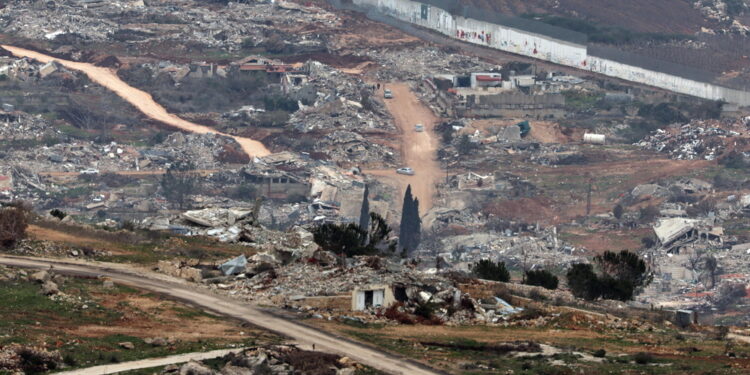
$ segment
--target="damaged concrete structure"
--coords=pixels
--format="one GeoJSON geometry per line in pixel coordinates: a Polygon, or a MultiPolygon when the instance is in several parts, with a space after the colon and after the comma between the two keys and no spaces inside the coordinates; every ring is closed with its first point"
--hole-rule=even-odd
{"type": "Polygon", "coordinates": [[[384,285],[367,285],[365,286],[355,288],[352,292],[352,311],[361,311],[373,307],[387,307],[397,302],[402,302],[406,301],[406,294],[404,286],[384,285]]]}
{"type": "Polygon", "coordinates": [[[681,247],[697,240],[704,240],[717,242],[719,245],[722,242],[723,228],[719,227],[708,227],[699,220],[682,218],[666,218],[659,221],[653,228],[662,249],[670,253],[679,253],[681,247]]]}

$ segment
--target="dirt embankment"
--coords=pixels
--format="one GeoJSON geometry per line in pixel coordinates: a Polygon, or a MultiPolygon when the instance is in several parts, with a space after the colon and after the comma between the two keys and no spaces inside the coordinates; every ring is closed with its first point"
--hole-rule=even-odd
{"type": "MultiPolygon", "coordinates": [[[[54,61],[70,69],[80,71],[88,75],[91,80],[114,92],[135,107],[149,118],[182,130],[199,134],[210,133],[225,135],[208,127],[185,120],[167,112],[165,108],[155,102],[150,94],[130,86],[119,78],[115,72],[108,68],[100,67],[91,64],[58,59],[38,52],[6,45],[2,45],[1,47],[18,57],[27,57],[45,63],[54,61]]],[[[235,139],[249,156],[264,156],[271,153],[262,143],[249,138],[227,135],[235,139]]]]}

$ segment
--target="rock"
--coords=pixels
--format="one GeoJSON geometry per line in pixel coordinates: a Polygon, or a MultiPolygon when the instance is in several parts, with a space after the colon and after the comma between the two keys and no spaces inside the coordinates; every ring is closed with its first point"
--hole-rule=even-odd
{"type": "Polygon", "coordinates": [[[150,339],[150,342],[146,342],[153,346],[158,347],[166,346],[168,343],[166,339],[159,337],[155,338],[150,339]]]}
{"type": "Polygon", "coordinates": [[[123,348],[128,350],[132,350],[135,349],[135,345],[131,342],[120,342],[118,345],[123,348]]]}
{"type": "Polygon", "coordinates": [[[356,369],[354,368],[348,367],[350,368],[345,368],[339,369],[336,371],[336,375],[353,375],[356,373],[356,369]]]}
{"type": "Polygon", "coordinates": [[[51,281],[46,281],[42,286],[42,294],[46,295],[47,296],[57,294],[60,292],[58,287],[55,283],[51,281]]]}
{"type": "Polygon", "coordinates": [[[103,283],[103,287],[106,289],[113,289],[114,287],[115,286],[113,281],[111,280],[104,280],[103,283]]]}
{"type": "Polygon", "coordinates": [[[228,364],[219,372],[223,375],[253,375],[256,373],[255,372],[249,369],[244,367],[234,366],[230,364],[228,364]]]}
{"type": "Polygon", "coordinates": [[[179,375],[213,375],[216,373],[209,368],[198,362],[192,360],[184,365],[180,368],[179,375]]]}
{"type": "Polygon", "coordinates": [[[49,280],[50,277],[47,271],[42,270],[35,273],[29,276],[30,281],[38,282],[39,283],[43,283],[48,280],[49,280]]]}

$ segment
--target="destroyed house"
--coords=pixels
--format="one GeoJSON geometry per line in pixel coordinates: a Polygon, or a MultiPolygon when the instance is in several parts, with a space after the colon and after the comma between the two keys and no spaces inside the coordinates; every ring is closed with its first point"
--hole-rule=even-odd
{"type": "Polygon", "coordinates": [[[292,65],[286,64],[280,61],[263,58],[264,57],[251,56],[233,63],[233,67],[242,73],[260,72],[264,72],[268,75],[280,81],[288,73],[297,72],[292,65]]]}
{"type": "Polygon", "coordinates": [[[404,302],[408,300],[406,292],[406,287],[402,285],[383,285],[371,285],[355,288],[352,293],[352,311],[360,311],[375,307],[387,307],[397,302],[404,302]]]}
{"type": "Polygon", "coordinates": [[[722,243],[723,228],[719,227],[704,229],[699,220],[679,218],[670,218],[668,219],[661,219],[653,228],[661,248],[668,252],[680,254],[680,247],[699,240],[722,243]]]}
{"type": "Polygon", "coordinates": [[[283,199],[292,196],[306,196],[311,186],[303,179],[290,173],[274,169],[245,168],[243,171],[245,175],[246,180],[257,188],[258,193],[268,198],[274,198],[283,199]]]}

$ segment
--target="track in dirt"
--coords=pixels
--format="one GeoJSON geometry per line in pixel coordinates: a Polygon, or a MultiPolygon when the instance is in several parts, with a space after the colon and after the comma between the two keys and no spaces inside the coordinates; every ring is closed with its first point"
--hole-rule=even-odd
{"type": "Polygon", "coordinates": [[[397,182],[400,190],[399,196],[395,198],[395,208],[400,209],[399,203],[408,185],[411,185],[413,195],[419,199],[420,205],[420,211],[423,215],[430,210],[434,204],[435,185],[444,175],[436,158],[438,143],[433,131],[438,119],[430,109],[424,105],[405,83],[389,83],[384,86],[393,92],[394,98],[385,100],[386,107],[393,117],[396,125],[401,130],[401,151],[402,159],[406,166],[413,168],[415,172],[415,176],[409,176],[398,174],[390,170],[371,170],[365,172],[372,175],[379,176],[397,182]],[[423,132],[415,132],[415,124],[421,124],[425,127],[423,132]]]}
{"type": "Polygon", "coordinates": [[[148,290],[226,316],[238,319],[292,339],[300,346],[309,347],[314,343],[319,351],[345,356],[390,374],[435,375],[444,373],[411,360],[306,326],[282,317],[269,310],[231,298],[218,295],[185,282],[148,271],[140,271],[128,265],[113,263],[94,263],[43,258],[0,256],[0,263],[7,266],[37,269],[49,269],[53,265],[55,273],[85,277],[109,277],[113,282],[148,290]]]}
{"type": "Polygon", "coordinates": [[[213,133],[228,136],[236,140],[249,156],[266,156],[271,152],[261,143],[253,139],[225,134],[205,126],[188,121],[166,111],[166,109],[154,101],[151,95],[143,91],[130,86],[119,78],[116,73],[108,68],[98,67],[92,64],[70,61],[56,58],[38,52],[6,45],[0,46],[18,57],[27,57],[45,63],[54,61],[70,69],[83,72],[93,81],[112,91],[131,104],[148,117],[152,119],[182,130],[198,134],[213,133]]]}

